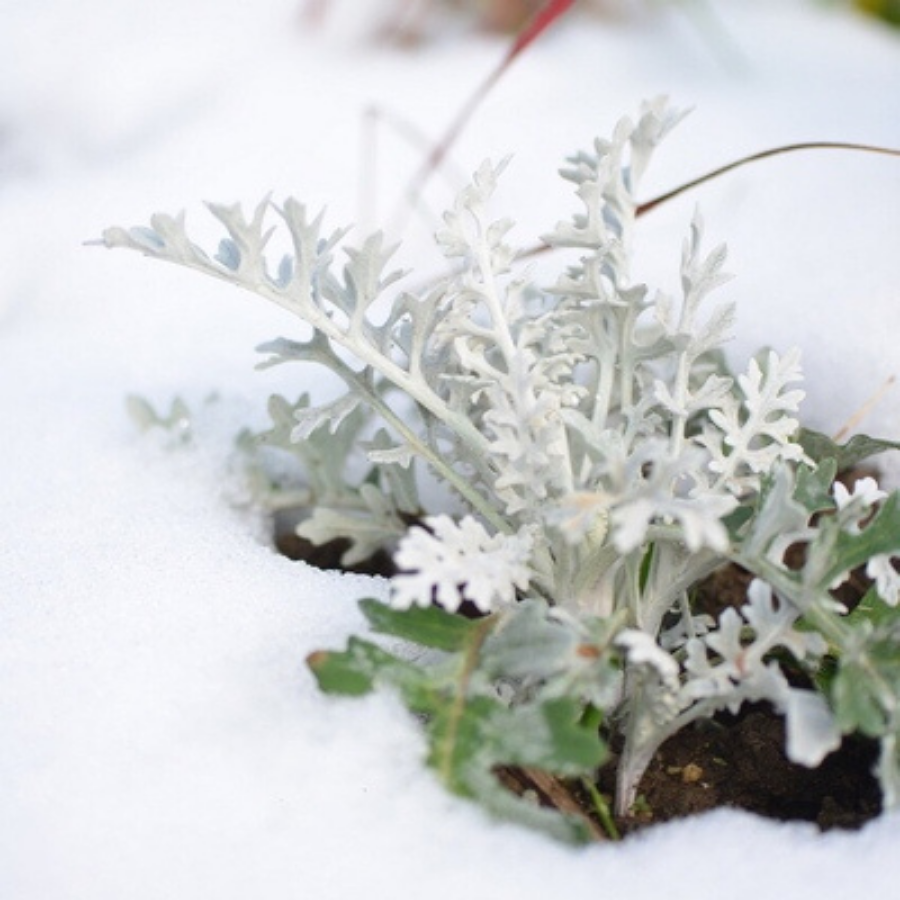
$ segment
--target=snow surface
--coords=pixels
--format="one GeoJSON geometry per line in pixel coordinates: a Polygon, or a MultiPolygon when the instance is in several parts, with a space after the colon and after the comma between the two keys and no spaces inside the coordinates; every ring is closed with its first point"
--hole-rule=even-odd
{"type": "MultiPolygon", "coordinates": [[[[334,0],[331,18],[314,34],[301,25],[298,0],[182,0],[174,2],[32,0],[4,6],[0,34],[0,311],[0,897],[15,900],[134,898],[334,898],[615,896],[630,898],[889,897],[897,890],[900,818],[884,818],[853,834],[827,834],[726,811],[652,830],[621,845],[574,850],[484,818],[476,808],[447,796],[423,768],[417,727],[390,697],[344,702],[319,695],[302,661],[313,648],[339,646],[361,622],[354,601],[385,592],[380,581],[314,571],[272,553],[257,515],[230,502],[237,488],[227,464],[231,437],[243,425],[261,426],[269,392],[298,393],[312,376],[293,369],[253,373],[254,346],[293,327],[278,310],[186,272],[81,245],[109,224],[140,224],[154,211],[187,208],[198,229],[205,229],[201,199],[253,203],[268,190],[329,207],[331,223],[386,217],[418,155],[385,129],[375,167],[360,154],[363,113],[370,103],[402,115],[433,137],[504,51],[499,40],[457,32],[415,50],[399,51],[368,39],[373,4],[334,0]],[[137,433],[123,410],[129,392],[165,406],[178,394],[199,412],[195,445],[176,451],[137,433]],[[360,183],[378,207],[360,209],[360,183]]],[[[900,41],[895,33],[824,4],[785,0],[713,3],[729,38],[706,39],[679,5],[642,7],[613,21],[579,19],[560,25],[515,66],[477,115],[453,156],[462,169],[515,152],[497,205],[513,211],[525,244],[573,207],[553,172],[561,160],[658,92],[697,110],[663,148],[646,188],[649,195],[743,153],[797,140],[832,139],[900,145],[900,41]]],[[[783,158],[731,176],[646,218],[641,263],[649,278],[674,283],[681,238],[698,202],[713,240],[728,240],[737,279],[726,290],[739,304],[738,363],[761,344],[804,347],[810,423],[833,431],[896,371],[900,310],[900,162],[878,157],[820,152],[783,158]]],[[[867,419],[865,430],[900,439],[900,396],[895,388],[867,419]]],[[[425,255],[427,227],[411,231],[407,260],[425,255]]],[[[428,193],[433,204],[447,199],[437,182],[428,193]]]]}

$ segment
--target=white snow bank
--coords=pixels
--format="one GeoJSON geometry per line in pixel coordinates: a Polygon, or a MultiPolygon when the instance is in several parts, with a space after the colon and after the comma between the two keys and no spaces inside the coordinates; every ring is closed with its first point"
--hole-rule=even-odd
{"type": "MultiPolygon", "coordinates": [[[[312,649],[339,645],[361,623],[355,599],[384,593],[380,582],[313,571],[273,555],[254,516],[229,506],[228,447],[240,425],[261,425],[265,398],[274,389],[297,394],[310,376],[296,369],[253,373],[254,344],[292,329],[281,313],[196,276],[80,245],[110,223],[137,224],[155,210],[186,206],[203,231],[201,199],[255,201],[269,188],[330,206],[333,224],[356,218],[360,111],[373,100],[400,111],[434,136],[503,49],[487,39],[447,41],[408,55],[348,39],[341,27],[310,38],[298,32],[295,2],[78,3],[44,0],[5,10],[0,49],[6,72],[0,88],[0,522],[0,896],[14,898],[333,898],[593,896],[715,898],[888,896],[897,878],[898,819],[877,821],[858,834],[826,834],[725,812],[651,831],[620,846],[570,850],[514,827],[497,825],[442,792],[423,768],[417,727],[390,698],[338,702],[318,695],[302,661],[312,649]],[[199,446],[169,452],[136,434],[123,412],[126,393],[139,393],[164,406],[177,393],[202,413],[199,446]]],[[[663,91],[698,109],[662,152],[648,194],[750,150],[812,137],[900,144],[900,41],[888,31],[816,6],[782,1],[715,5],[745,60],[729,70],[676,12],[619,24],[561,26],[515,67],[478,115],[455,155],[464,168],[515,151],[500,201],[512,205],[523,243],[552,224],[570,202],[551,174],[563,155],[583,145],[646,97],[663,91]]],[[[728,240],[739,279],[726,290],[739,301],[738,359],[762,343],[804,346],[812,421],[837,427],[896,367],[900,301],[900,163],[874,158],[818,154],[780,160],[728,177],[646,220],[643,264],[650,275],[674,280],[682,233],[697,201],[703,206],[712,238],[728,240]]],[[[413,152],[384,135],[379,170],[382,214],[416,159],[413,152]]],[[[900,399],[895,391],[867,421],[868,430],[900,438],[900,399]]],[[[411,257],[426,245],[414,234],[411,257]]]]}

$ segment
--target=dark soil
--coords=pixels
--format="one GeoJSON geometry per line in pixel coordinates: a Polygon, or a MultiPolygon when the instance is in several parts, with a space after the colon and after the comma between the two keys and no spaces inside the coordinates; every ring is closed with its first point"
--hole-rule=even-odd
{"type": "MultiPolygon", "coordinates": [[[[858,828],[881,812],[881,794],[873,772],[878,750],[877,741],[852,735],[815,770],[790,762],[785,755],[784,720],[765,704],[745,706],[738,715],[722,714],[681,731],[662,746],[640,782],[638,803],[628,816],[616,818],[615,825],[621,835],[655,824],[722,807],[739,808],[779,820],[800,820],[814,823],[822,829],[858,828]]],[[[498,774],[510,790],[536,795],[541,802],[570,813],[580,810],[599,838],[605,834],[594,817],[593,805],[579,786],[566,784],[539,772],[505,770],[498,774]]],[[[746,602],[746,590],[753,577],[736,566],[726,566],[714,573],[699,587],[695,600],[698,610],[716,616],[727,606],[739,607],[746,602]]],[[[276,547],[285,555],[324,568],[342,569],[341,556],[350,544],[344,540],[317,547],[289,532],[276,535],[276,547]]],[[[852,609],[869,587],[862,573],[857,573],[841,589],[840,600],[852,609]]],[[[390,576],[394,571],[389,555],[381,554],[350,570],[367,574],[390,576]]],[[[615,753],[599,774],[597,786],[604,798],[613,797],[616,760],[615,753]]],[[[799,684],[804,674],[795,673],[799,684]]]]}
{"type": "MultiPolygon", "coordinates": [[[[815,770],[790,762],[786,757],[783,719],[766,706],[746,707],[738,716],[722,716],[679,732],[661,747],[640,783],[639,801],[633,814],[616,822],[623,834],[650,824],[687,816],[720,807],[739,808],[778,820],[802,820],[816,823],[821,829],[859,827],[881,811],[880,789],[872,772],[877,756],[877,742],[852,735],[815,770]]],[[[615,758],[600,773],[599,786],[604,795],[612,796],[615,758]]]]}

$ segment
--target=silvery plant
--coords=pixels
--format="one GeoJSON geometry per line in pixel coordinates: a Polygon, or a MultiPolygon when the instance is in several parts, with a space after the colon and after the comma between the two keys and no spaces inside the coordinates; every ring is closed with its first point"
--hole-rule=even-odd
{"type": "Polygon", "coordinates": [[[424,724],[430,764],[451,791],[476,799],[493,812],[575,839],[590,834],[590,817],[561,803],[550,809],[507,790],[504,771],[530,772],[533,783],[578,783],[609,818],[592,776],[617,747],[615,813],[625,815],[635,802],[642,774],[665,739],[696,720],[764,700],[785,716],[787,757],[815,767],[853,731],[880,741],[878,772],[886,809],[900,806],[900,499],[865,477],[848,490],[834,475],[890,444],[859,436],[843,446],[799,426],[800,352],[763,352],[740,374],[729,373],[721,350],[733,326],[734,306],[709,300],[726,280],[724,248],[704,250],[699,215],[691,223],[681,252],[679,296],[653,290],[631,276],[638,187],[655,148],[682,116],[657,100],[570,161],[561,174],[574,186],[580,210],[543,237],[563,266],[554,285],[535,284],[506,240],[512,222],[492,217],[491,198],[505,165],[483,164],[446,214],[437,241],[453,273],[415,294],[405,290],[381,234],[353,247],[295,200],[263,201],[248,218],[238,206],[208,206],[227,234],[213,256],[187,238],[184,216],[153,215],[150,228],[107,229],[102,242],[196,269],[262,296],[305,323],[301,339],[279,339],[263,346],[268,365],[297,362],[322,365],[338,375],[347,392],[326,405],[272,398],[272,428],[255,442],[284,450],[304,464],[302,481],[272,476],[261,493],[275,506],[301,503],[308,512],[297,531],[315,544],[347,538],[346,565],[388,547],[396,565],[390,603],[360,602],[374,635],[351,638],[345,650],[315,652],[308,661],[323,691],[360,696],[382,686],[396,691],[424,724]],[[714,569],[735,563],[753,575],[744,603],[713,618],[695,611],[696,588],[714,569]],[[873,585],[861,604],[848,611],[833,590],[862,566],[873,585]],[[420,498],[424,470],[446,490],[425,512],[420,498]],[[290,253],[271,260],[266,244],[278,228],[290,239],[290,253]]]}

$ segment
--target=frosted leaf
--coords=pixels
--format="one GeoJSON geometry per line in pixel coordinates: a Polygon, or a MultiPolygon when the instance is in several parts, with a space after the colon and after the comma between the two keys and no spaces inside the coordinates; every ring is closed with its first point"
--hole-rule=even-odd
{"type": "Polygon", "coordinates": [[[887,493],[881,490],[874,479],[869,477],[856,480],[851,493],[841,481],[835,481],[832,487],[832,496],[838,512],[838,520],[842,529],[851,534],[859,534],[866,519],[870,517],[873,507],[879,502],[887,497],[887,493]]]}
{"type": "Polygon", "coordinates": [[[789,689],[782,706],[786,721],[787,756],[792,761],[808,767],[817,767],[827,755],[838,748],[841,743],[841,733],[823,696],[810,690],[789,689]]]}
{"type": "Polygon", "coordinates": [[[833,497],[838,510],[844,510],[852,504],[859,504],[867,508],[886,498],[888,494],[880,489],[874,478],[866,477],[857,480],[854,484],[852,494],[842,482],[836,480],[833,485],[833,497]]]}
{"type": "Polygon", "coordinates": [[[393,447],[381,449],[370,449],[367,453],[367,458],[372,462],[381,465],[399,465],[401,468],[408,469],[415,457],[414,451],[407,444],[393,447]]]}
{"type": "Polygon", "coordinates": [[[758,486],[758,474],[772,469],[779,460],[794,462],[807,461],[802,448],[794,439],[800,428],[798,420],[794,416],[804,395],[803,391],[786,387],[802,378],[799,350],[794,349],[781,358],[773,351],[768,352],[765,369],[755,360],[751,360],[747,373],[739,376],[738,381],[743,397],[742,402],[729,398],[709,414],[710,421],[722,433],[719,438],[709,430],[704,432],[700,442],[712,453],[711,471],[719,473],[719,481],[737,492],[758,486]]]}
{"type": "Polygon", "coordinates": [[[446,227],[437,233],[436,238],[444,254],[449,258],[461,257],[470,258],[477,255],[479,247],[483,247],[488,253],[497,273],[506,271],[515,254],[502,240],[512,223],[508,220],[493,222],[487,221],[487,206],[496,188],[498,178],[508,163],[508,158],[496,165],[488,161],[483,162],[474,175],[471,183],[459,193],[452,209],[444,213],[443,219],[446,227]]]}
{"type": "Polygon", "coordinates": [[[408,608],[413,605],[427,606],[434,602],[452,612],[457,610],[465,600],[471,601],[481,612],[489,612],[499,606],[515,602],[517,591],[525,591],[530,581],[529,558],[533,540],[525,530],[513,535],[490,535],[476,519],[466,515],[458,524],[446,515],[425,517],[425,527],[413,526],[401,542],[394,559],[401,572],[392,579],[392,605],[398,608],[408,608]]]}
{"type": "Polygon", "coordinates": [[[641,114],[631,136],[631,169],[632,186],[636,187],[644,173],[654,151],[670,132],[674,128],[690,113],[689,109],[677,110],[670,107],[666,96],[659,96],[650,101],[645,101],[641,106],[641,114]]]}
{"type": "Polygon", "coordinates": [[[296,532],[299,536],[319,545],[338,539],[350,540],[350,548],[342,555],[341,564],[346,567],[354,565],[372,557],[376,552],[392,544],[405,532],[406,524],[399,515],[391,498],[372,484],[362,484],[356,496],[358,507],[317,507],[310,516],[297,527],[296,532]]]}
{"type": "Polygon", "coordinates": [[[296,424],[291,432],[291,441],[299,442],[309,437],[310,434],[326,424],[331,434],[335,434],[343,421],[359,407],[360,397],[348,393],[343,397],[327,405],[297,409],[293,412],[296,424]]]}
{"type": "Polygon", "coordinates": [[[900,602],[900,575],[894,565],[890,556],[886,554],[878,554],[869,560],[866,567],[866,573],[869,578],[874,580],[877,592],[883,601],[892,607],[896,607],[900,602]]]}
{"type": "Polygon", "coordinates": [[[643,666],[653,670],[668,690],[675,692],[678,688],[679,668],[678,664],[672,656],[658,645],[651,635],[636,629],[626,629],[616,637],[615,644],[624,650],[629,664],[635,666],[643,666]]]}
{"type": "Polygon", "coordinates": [[[706,645],[722,658],[719,666],[730,677],[736,679],[743,677],[748,673],[747,666],[748,657],[741,639],[743,623],[739,614],[732,608],[728,608],[720,615],[718,628],[707,635],[704,641],[706,645]]]}
{"type": "Polygon", "coordinates": [[[728,533],[720,520],[735,508],[734,498],[710,496],[694,499],[642,497],[617,506],[612,515],[615,545],[620,552],[625,553],[635,549],[645,541],[647,530],[653,521],[675,520],[680,526],[686,547],[693,552],[705,547],[722,552],[728,547],[728,533]]]}
{"type": "Polygon", "coordinates": [[[782,646],[789,650],[797,660],[821,656],[827,651],[827,643],[817,631],[798,631],[793,627],[801,612],[790,604],[777,601],[770,585],[757,578],[752,581],[747,591],[748,603],[741,608],[741,614],[755,632],[755,652],[759,655],[774,646],[782,646]]]}
{"type": "Polygon", "coordinates": [[[750,557],[766,557],[780,563],[789,544],[810,539],[813,533],[809,526],[810,513],[793,498],[796,482],[794,474],[787,466],[781,465],[776,468],[769,482],[763,504],[756,514],[750,532],[743,541],[743,551],[750,557]]]}
{"type": "Polygon", "coordinates": [[[696,448],[689,448],[678,458],[664,456],[666,449],[661,443],[655,446],[648,442],[642,452],[629,461],[629,467],[643,473],[649,469],[637,483],[625,487],[622,495],[614,504],[611,513],[614,543],[621,553],[627,553],[641,545],[651,524],[677,524],[688,549],[694,551],[706,547],[722,552],[728,545],[728,533],[721,520],[736,507],[736,500],[731,495],[704,490],[695,472],[702,464],[702,456],[696,448]]]}

